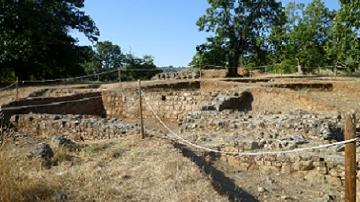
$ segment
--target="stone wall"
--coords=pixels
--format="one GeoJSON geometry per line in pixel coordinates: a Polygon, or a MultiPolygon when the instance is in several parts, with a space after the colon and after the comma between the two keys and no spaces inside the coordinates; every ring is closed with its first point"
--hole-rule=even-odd
{"type": "MultiPolygon", "coordinates": [[[[11,118],[11,122],[15,125],[19,133],[41,137],[49,137],[56,136],[61,134],[76,140],[94,140],[116,138],[132,134],[137,134],[138,130],[137,125],[130,124],[116,118],[108,119],[90,116],[73,115],[29,114],[24,115],[15,115],[11,118]]],[[[314,177],[325,180],[327,183],[340,186],[344,181],[344,171],[343,156],[326,155],[326,157],[321,157],[321,155],[315,155],[311,152],[309,153],[297,153],[282,155],[269,155],[250,157],[243,157],[227,155],[222,155],[218,157],[221,161],[225,161],[236,169],[240,171],[258,170],[264,175],[276,173],[297,174],[302,174],[306,178],[314,177]]],[[[234,152],[240,151],[233,147],[226,147],[223,151],[234,152]]],[[[357,179],[360,180],[360,174],[358,174],[357,179]]]]}
{"type": "MultiPolygon", "coordinates": [[[[143,109],[143,114],[144,118],[155,118],[146,103],[152,106],[161,118],[172,119],[174,120],[182,117],[183,114],[190,111],[197,110],[199,105],[202,101],[207,99],[208,95],[203,95],[198,91],[180,91],[176,92],[145,92],[144,96],[143,109]]],[[[107,113],[107,117],[121,117],[130,119],[134,119],[139,117],[139,95],[137,91],[128,91],[124,92],[103,92],[103,99],[104,107],[107,113]]]]}
{"type": "MultiPolygon", "coordinates": [[[[14,102],[2,107],[13,107],[27,105],[39,105],[65,101],[75,101],[64,104],[40,107],[36,106],[13,110],[4,110],[6,117],[12,116],[12,122],[20,132],[33,135],[50,136],[61,134],[70,136],[77,135],[86,139],[104,139],[117,137],[128,134],[135,130],[135,126],[124,123],[118,118],[131,119],[138,119],[139,109],[139,95],[137,90],[128,90],[124,91],[105,91],[101,93],[91,93],[55,98],[39,98],[14,102]],[[106,116],[106,119],[78,115],[74,116],[50,115],[48,114],[74,114],[106,116]],[[80,102],[74,100],[100,96],[100,97],[80,102]],[[39,115],[28,113],[47,113],[39,115]],[[15,114],[27,114],[13,116],[15,114]]],[[[245,91],[241,89],[232,89],[225,91],[204,92],[195,84],[195,88],[187,88],[175,89],[171,87],[165,90],[160,87],[145,88],[143,108],[144,118],[154,118],[147,104],[151,105],[161,118],[171,120],[181,120],[189,112],[201,110],[205,103],[216,100],[221,102],[227,99],[216,99],[220,97],[241,98],[242,92],[246,92],[253,98],[245,105],[251,104],[252,111],[272,111],[293,112],[306,106],[306,110],[334,110],[331,106],[323,105],[318,101],[306,97],[302,97],[290,90],[279,89],[251,88],[245,91]]],[[[343,160],[340,155],[335,156],[329,155],[327,159],[311,152],[311,156],[304,154],[252,157],[221,156],[220,159],[227,162],[240,170],[246,170],[257,169],[264,173],[271,172],[278,172],[289,173],[306,171],[324,176],[334,183],[342,183],[343,177],[343,160]]],[[[235,146],[227,145],[222,151],[239,151],[235,146]]],[[[256,122],[252,122],[251,127],[245,126],[230,128],[237,131],[241,128],[252,128],[256,122]]],[[[293,120],[308,120],[311,118],[301,117],[293,120]]],[[[239,120],[239,114],[233,113],[237,116],[230,120],[239,120]]],[[[249,114],[244,113],[245,119],[250,120],[249,114]]],[[[302,134],[301,130],[293,127],[294,131],[302,134]]],[[[216,131],[211,128],[200,129],[210,135],[205,129],[216,131]]],[[[257,127],[266,128],[260,121],[257,127]]],[[[217,120],[222,120],[222,113],[219,117],[213,116],[217,120]]],[[[303,125],[299,125],[303,130],[307,128],[303,125]]],[[[277,115],[277,122],[282,116],[277,115]]],[[[280,128],[287,128],[284,123],[280,128]]],[[[243,103],[236,100],[235,104],[243,103]]],[[[226,113],[223,117],[230,117],[226,113]]],[[[220,137],[216,133],[213,137],[220,137]]],[[[274,127],[278,127],[274,121],[274,127]]],[[[185,138],[191,140],[190,136],[185,138]]],[[[224,131],[219,131],[224,135],[224,131]]],[[[244,119],[241,124],[245,123],[244,119]]]]}
{"type": "Polygon", "coordinates": [[[114,118],[110,119],[106,119],[94,116],[72,115],[62,115],[40,114],[24,114],[22,115],[13,115],[10,121],[16,128],[18,132],[27,135],[31,135],[37,137],[50,137],[58,135],[64,135],[72,138],[73,139],[107,139],[121,137],[137,131],[137,126],[132,124],[127,123],[119,119],[114,118]]]}
{"type": "Polygon", "coordinates": [[[22,114],[35,113],[40,114],[44,113],[53,114],[69,114],[92,115],[105,116],[106,112],[103,106],[102,98],[100,92],[95,92],[91,93],[79,94],[70,96],[58,97],[36,98],[19,100],[2,106],[2,111],[6,123],[12,115],[17,114],[22,114]]]}
{"type": "Polygon", "coordinates": [[[198,71],[180,71],[178,72],[166,72],[157,74],[151,79],[154,80],[172,80],[189,79],[196,79],[200,77],[200,72],[198,71]]]}
{"type": "MultiPolygon", "coordinates": [[[[334,107],[308,97],[302,96],[293,91],[285,89],[258,88],[242,89],[233,88],[226,91],[202,91],[199,82],[188,83],[184,82],[179,84],[156,85],[144,88],[145,94],[144,93],[143,112],[145,118],[155,118],[146,103],[151,105],[161,118],[175,120],[182,119],[183,115],[189,112],[200,110],[209,102],[220,102],[215,104],[221,106],[226,106],[226,109],[240,110],[246,107],[247,110],[260,111],[294,111],[302,109],[312,111],[337,111],[334,107]],[[242,101],[241,96],[243,92],[247,92],[249,100],[242,101]],[[232,99],[237,102],[224,103],[232,99]]],[[[13,114],[41,113],[56,114],[72,114],[89,115],[106,116],[112,118],[123,118],[134,119],[138,118],[139,110],[139,96],[136,88],[122,91],[109,91],[79,94],[71,96],[43,98],[35,98],[16,101],[1,107],[7,121],[13,114]],[[55,104],[63,101],[67,103],[55,104]],[[90,98],[87,100],[80,100],[85,98],[90,98]]]]}
{"type": "MultiPolygon", "coordinates": [[[[334,185],[341,186],[344,182],[344,169],[343,158],[326,159],[315,156],[309,156],[295,154],[293,155],[272,155],[253,157],[246,157],[226,156],[222,156],[221,159],[240,171],[259,170],[262,174],[266,175],[276,173],[296,174],[301,175],[305,178],[310,178],[311,181],[318,180],[323,180],[327,183],[334,185]]],[[[360,180],[360,175],[358,171],[357,180],[360,180]]],[[[357,169],[359,172],[359,164],[357,169]]]]}
{"type": "MultiPolygon", "coordinates": [[[[286,112],[299,110],[324,111],[337,111],[334,107],[308,97],[300,96],[290,90],[280,89],[275,89],[258,88],[249,90],[239,89],[235,89],[221,92],[217,91],[212,92],[197,90],[155,90],[153,89],[145,90],[144,99],[147,101],[143,103],[143,114],[145,118],[154,118],[146,103],[149,103],[159,115],[160,117],[168,119],[181,119],[184,114],[193,111],[201,110],[205,104],[218,100],[226,102],[227,101],[226,97],[231,98],[241,97],[243,92],[248,92],[246,98],[252,98],[243,103],[241,101],[233,102],[235,104],[241,104],[248,109],[255,111],[271,111],[273,112],[282,111],[286,112]]],[[[139,98],[138,91],[134,90],[119,92],[113,91],[103,92],[103,102],[106,115],[110,117],[120,117],[133,119],[138,117],[139,111],[139,98]]],[[[228,106],[229,109],[237,109],[241,110],[243,106],[228,106]]]]}

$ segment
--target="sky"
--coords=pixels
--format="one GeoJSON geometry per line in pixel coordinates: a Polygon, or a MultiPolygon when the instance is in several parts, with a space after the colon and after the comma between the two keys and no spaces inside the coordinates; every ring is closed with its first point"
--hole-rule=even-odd
{"type": "MultiPolygon", "coordinates": [[[[119,45],[124,53],[131,53],[139,57],[146,55],[153,55],[156,65],[162,67],[171,65],[176,67],[183,66],[187,66],[195,52],[196,46],[205,42],[209,33],[199,32],[196,23],[197,19],[204,14],[207,7],[208,7],[207,0],[108,0],[104,1],[96,0],[85,0],[85,12],[92,17],[100,31],[100,41],[108,40],[119,45]]],[[[72,35],[78,39],[80,45],[92,45],[82,34],[73,31],[72,35]]],[[[334,9],[339,7],[337,0],[324,0],[329,8],[334,9]]],[[[297,0],[297,3],[308,3],[312,0],[297,0]]],[[[289,1],[293,2],[295,0],[281,0],[285,6],[289,1]]]]}

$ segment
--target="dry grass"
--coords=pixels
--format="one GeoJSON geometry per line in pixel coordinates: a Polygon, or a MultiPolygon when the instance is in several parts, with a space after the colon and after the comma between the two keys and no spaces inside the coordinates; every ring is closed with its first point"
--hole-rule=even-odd
{"type": "Polygon", "coordinates": [[[51,200],[55,193],[54,188],[55,186],[51,185],[47,182],[37,179],[32,179],[24,174],[23,170],[24,168],[25,162],[18,158],[10,157],[8,150],[10,149],[2,147],[4,148],[0,148],[0,201],[6,202],[15,201],[47,201],[51,200]]]}
{"type": "Polygon", "coordinates": [[[65,148],[55,149],[51,168],[47,169],[41,168],[41,162],[32,160],[27,158],[11,157],[7,154],[24,156],[37,142],[26,141],[29,143],[16,146],[16,151],[8,149],[0,151],[0,201],[53,201],[56,194],[55,190],[66,193],[69,201],[227,201],[226,197],[221,196],[214,190],[208,177],[190,160],[184,157],[171,145],[161,140],[149,139],[142,140],[138,135],[115,140],[95,141],[88,141],[81,145],[80,151],[70,151],[65,148]]]}
{"type": "MultiPolygon", "coordinates": [[[[46,178],[50,177],[61,183],[62,190],[69,194],[70,201],[227,201],[225,197],[220,196],[213,188],[208,177],[201,173],[200,169],[188,159],[183,157],[179,152],[170,145],[161,141],[148,139],[142,140],[136,137],[128,137],[114,140],[87,142],[87,145],[82,147],[81,151],[70,153],[73,155],[72,164],[66,163],[59,164],[48,170],[44,170],[37,174],[46,178]]],[[[54,155],[64,156],[64,154],[56,154],[54,155]]]]}

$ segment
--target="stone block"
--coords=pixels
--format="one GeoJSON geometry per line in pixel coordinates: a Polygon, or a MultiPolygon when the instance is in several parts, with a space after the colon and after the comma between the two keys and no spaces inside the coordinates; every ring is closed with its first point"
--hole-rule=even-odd
{"type": "Polygon", "coordinates": [[[263,166],[259,167],[260,172],[263,174],[268,175],[276,173],[277,173],[281,170],[279,168],[271,166],[263,166]]]}
{"type": "Polygon", "coordinates": [[[297,171],[306,171],[314,169],[313,161],[296,161],[293,165],[293,169],[297,171]]]}

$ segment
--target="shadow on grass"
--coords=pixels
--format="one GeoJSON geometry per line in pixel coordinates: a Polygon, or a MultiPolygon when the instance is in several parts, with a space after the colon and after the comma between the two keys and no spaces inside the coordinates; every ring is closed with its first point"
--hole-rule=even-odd
{"type": "Polygon", "coordinates": [[[200,169],[211,177],[211,181],[212,185],[218,193],[222,195],[226,195],[230,201],[238,201],[257,202],[258,200],[253,196],[235,184],[232,179],[228,177],[222,172],[206,161],[206,159],[202,156],[197,155],[197,154],[183,145],[182,144],[174,143],[174,147],[180,150],[184,156],[188,158],[196,164],[200,169]]]}

